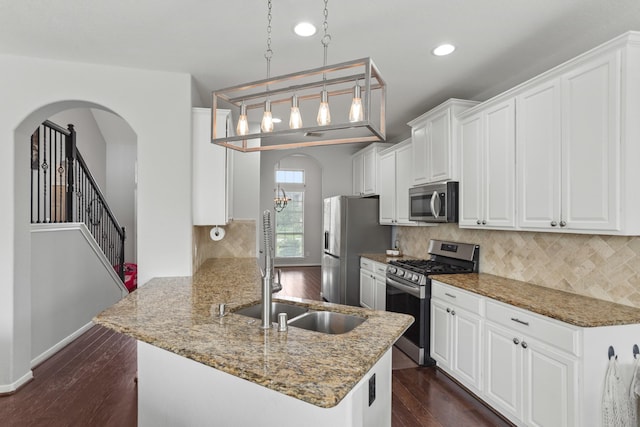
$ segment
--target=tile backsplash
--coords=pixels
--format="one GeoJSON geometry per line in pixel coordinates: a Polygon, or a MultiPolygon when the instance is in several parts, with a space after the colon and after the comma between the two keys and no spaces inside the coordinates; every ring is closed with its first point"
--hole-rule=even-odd
{"type": "Polygon", "coordinates": [[[397,238],[403,251],[407,255],[424,258],[428,256],[427,251],[430,238],[480,244],[480,272],[492,274],[526,282],[640,308],[640,237],[569,234],[461,229],[455,224],[445,224],[434,227],[397,227],[397,238]]]}
{"type": "Polygon", "coordinates": [[[193,226],[193,270],[194,274],[202,264],[206,260],[210,258],[256,258],[256,221],[252,220],[234,220],[222,228],[225,230],[225,237],[219,241],[213,241],[210,237],[210,230],[214,227],[210,226],[193,226]]]}

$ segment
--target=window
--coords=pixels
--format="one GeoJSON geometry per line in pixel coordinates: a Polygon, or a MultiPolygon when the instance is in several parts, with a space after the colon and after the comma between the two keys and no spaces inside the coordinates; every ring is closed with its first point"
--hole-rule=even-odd
{"type": "Polygon", "coordinates": [[[281,188],[285,190],[287,197],[291,199],[283,210],[275,213],[275,256],[281,258],[304,258],[304,197],[305,193],[304,178],[304,170],[284,170],[278,169],[275,174],[276,185],[280,185],[281,188]]]}

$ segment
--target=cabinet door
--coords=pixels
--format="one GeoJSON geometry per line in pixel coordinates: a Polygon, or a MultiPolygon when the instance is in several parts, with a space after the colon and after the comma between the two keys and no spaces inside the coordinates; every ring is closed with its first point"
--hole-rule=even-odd
{"type": "Polygon", "coordinates": [[[512,98],[486,111],[485,141],[484,186],[484,210],[483,221],[486,220],[486,225],[494,227],[515,227],[515,119],[514,108],[515,102],[512,98]]]}
{"type": "Polygon", "coordinates": [[[451,368],[457,379],[468,387],[478,392],[481,388],[481,327],[482,321],[479,317],[459,308],[452,307],[451,315],[452,319],[453,356],[451,368]]]}
{"type": "Polygon", "coordinates": [[[409,189],[412,185],[413,181],[412,166],[412,147],[410,143],[396,150],[396,165],[395,169],[396,181],[396,200],[395,204],[396,214],[396,222],[399,224],[414,224],[414,222],[409,220],[409,189]]]}
{"type": "Polygon", "coordinates": [[[560,173],[562,152],[561,146],[560,86],[558,78],[544,83],[518,96],[517,100],[516,139],[518,191],[518,225],[527,228],[542,228],[559,227],[560,219],[560,200],[561,182],[560,173]]]}
{"type": "Polygon", "coordinates": [[[576,359],[563,354],[526,337],[521,345],[524,363],[524,388],[523,392],[524,402],[524,421],[526,425],[537,426],[575,426],[577,421],[576,416],[577,383],[576,383],[578,363],[576,359]]]}
{"type": "Polygon", "coordinates": [[[451,133],[450,126],[451,120],[450,115],[450,109],[447,109],[430,120],[429,125],[427,152],[427,166],[428,180],[431,182],[441,181],[451,178],[451,133]]]}
{"type": "Polygon", "coordinates": [[[460,226],[477,226],[481,224],[481,220],[483,177],[482,170],[483,156],[482,125],[482,115],[478,113],[466,119],[460,123],[459,131],[461,151],[461,178],[459,186],[460,190],[459,209],[459,222],[460,226]]]}
{"type": "Polygon", "coordinates": [[[499,411],[521,419],[522,405],[522,366],[520,340],[514,332],[496,325],[485,320],[485,366],[484,395],[486,400],[499,411]]]}
{"type": "Polygon", "coordinates": [[[567,228],[590,230],[619,230],[620,226],[619,221],[620,201],[618,191],[618,172],[620,156],[619,148],[620,110],[620,62],[619,51],[590,62],[562,76],[562,98],[563,134],[562,171],[563,193],[562,218],[566,223],[567,228]]]}
{"type": "Polygon", "coordinates": [[[353,175],[352,179],[353,189],[353,195],[363,195],[364,179],[364,158],[363,153],[358,153],[353,156],[352,161],[352,169],[353,175]]]}
{"type": "Polygon", "coordinates": [[[379,220],[380,224],[394,224],[396,220],[396,152],[392,151],[380,156],[379,165],[379,220]]]}
{"type": "Polygon", "coordinates": [[[427,159],[428,153],[428,126],[427,122],[424,122],[412,128],[412,144],[413,156],[412,163],[413,185],[417,185],[427,183],[429,178],[428,165],[427,159]]]}
{"type": "Polygon", "coordinates": [[[374,276],[375,286],[375,304],[374,308],[377,310],[386,310],[386,277],[377,275],[374,276]]]}
{"type": "Polygon", "coordinates": [[[360,305],[366,308],[373,309],[375,306],[375,297],[374,280],[371,272],[363,269],[360,269],[360,305]]]}
{"type": "MultiPolygon", "coordinates": [[[[193,225],[224,225],[228,222],[227,183],[227,149],[211,143],[211,109],[195,108],[192,111],[192,135],[193,169],[192,185],[193,197],[193,225]]],[[[219,110],[217,119],[218,135],[225,135],[227,117],[229,113],[227,110],[219,110]]]]}
{"type": "Polygon", "coordinates": [[[448,370],[451,365],[452,342],[451,337],[452,332],[451,315],[447,310],[447,306],[439,300],[433,298],[431,301],[430,350],[431,356],[438,364],[442,368],[448,370]]]}
{"type": "Polygon", "coordinates": [[[373,149],[364,151],[363,162],[363,194],[368,195],[377,194],[377,151],[373,149]]]}

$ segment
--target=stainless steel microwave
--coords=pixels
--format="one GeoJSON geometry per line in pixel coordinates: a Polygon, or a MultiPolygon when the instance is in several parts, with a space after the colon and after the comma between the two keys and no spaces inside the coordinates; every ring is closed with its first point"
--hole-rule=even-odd
{"type": "Polygon", "coordinates": [[[436,183],[413,187],[409,189],[409,220],[422,222],[439,223],[458,222],[458,182],[454,181],[436,183]]]}

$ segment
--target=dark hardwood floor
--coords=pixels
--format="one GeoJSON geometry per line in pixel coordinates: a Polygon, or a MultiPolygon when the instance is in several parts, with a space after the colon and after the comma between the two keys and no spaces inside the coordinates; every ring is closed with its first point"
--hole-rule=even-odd
{"type": "MultiPolygon", "coordinates": [[[[34,379],[11,396],[0,397],[0,425],[4,427],[47,426],[109,426],[124,427],[137,425],[136,351],[135,340],[99,326],[95,326],[52,357],[34,369],[34,379]]],[[[510,425],[491,411],[440,371],[434,368],[406,367],[415,366],[400,354],[401,363],[393,364],[404,369],[394,369],[392,376],[393,386],[392,427],[431,426],[435,427],[490,426],[506,426],[510,425]]],[[[316,300],[320,299],[320,267],[287,267],[281,269],[283,288],[276,296],[287,296],[316,300]]]]}

